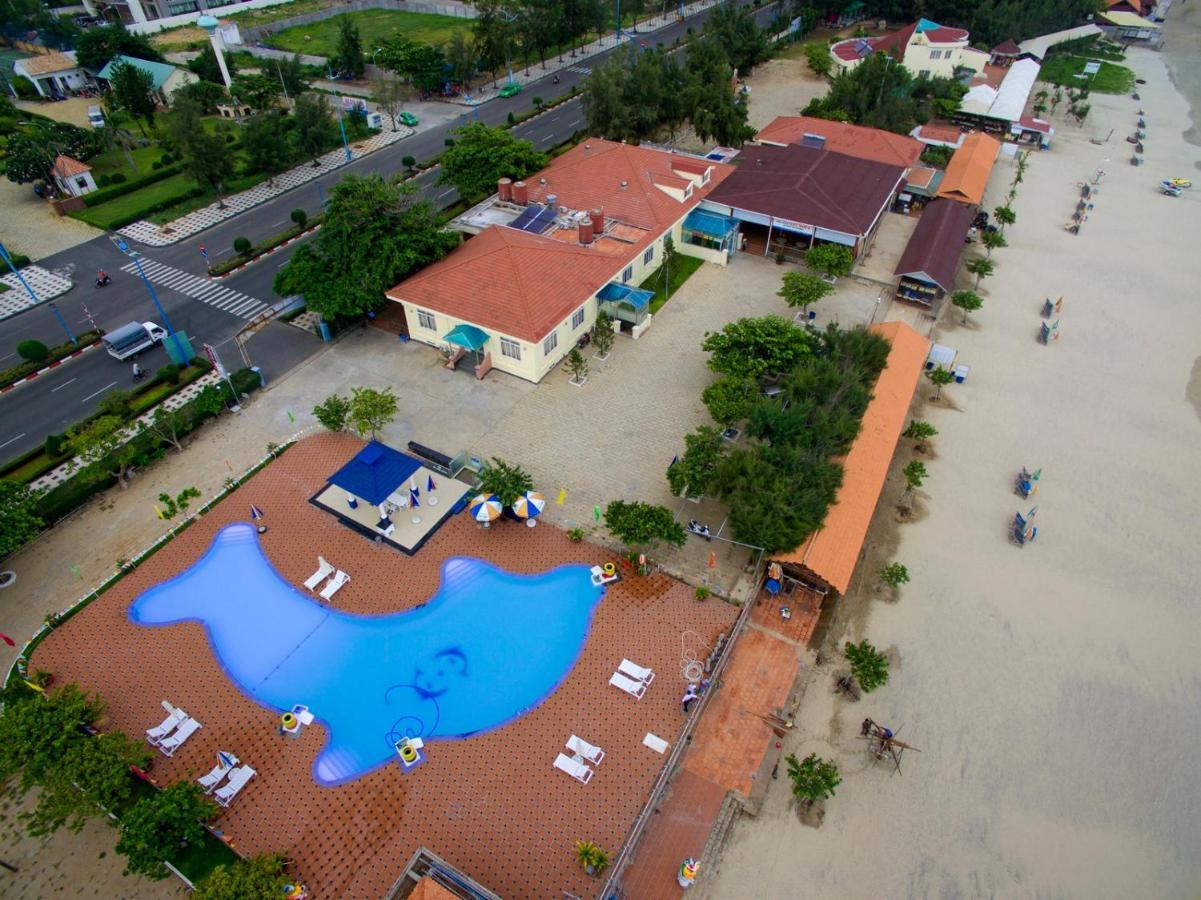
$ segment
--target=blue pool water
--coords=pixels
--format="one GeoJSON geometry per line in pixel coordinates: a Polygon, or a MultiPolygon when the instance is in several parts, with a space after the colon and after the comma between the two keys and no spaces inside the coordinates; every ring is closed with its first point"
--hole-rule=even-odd
{"type": "MultiPolygon", "coordinates": [[[[130,605],[129,618],[138,625],[159,626],[190,620],[201,622],[220,665],[239,688],[257,702],[281,713],[303,703],[327,727],[330,739],[314,763],[313,775],[320,784],[333,785],[354,779],[396,758],[394,744],[402,736],[442,739],[463,738],[498,727],[539,705],[562,682],[581,652],[602,589],[592,585],[588,567],[570,564],[533,577],[510,574],[476,559],[450,558],[442,565],[440,590],[423,606],[404,612],[367,618],[333,610],[284,580],[262,553],[254,527],[240,522],[220,530],[206,554],[182,574],[143,593],[130,605]]],[[[396,606],[410,599],[403,580],[395,585],[396,606]]]]}

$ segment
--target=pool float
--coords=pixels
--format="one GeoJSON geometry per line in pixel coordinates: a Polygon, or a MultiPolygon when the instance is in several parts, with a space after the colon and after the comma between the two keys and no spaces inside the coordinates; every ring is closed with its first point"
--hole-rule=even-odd
{"type": "Polygon", "coordinates": [[[612,562],[608,562],[603,565],[603,571],[606,578],[613,577],[616,573],[616,565],[612,562]]]}

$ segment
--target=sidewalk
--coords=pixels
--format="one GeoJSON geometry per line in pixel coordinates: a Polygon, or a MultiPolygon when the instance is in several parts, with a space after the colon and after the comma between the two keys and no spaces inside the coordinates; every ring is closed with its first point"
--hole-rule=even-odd
{"type": "Polygon", "coordinates": [[[55,299],[70,290],[75,283],[69,278],[36,265],[30,265],[20,269],[20,274],[37,296],[36,302],[28,293],[18,277],[10,271],[6,274],[0,277],[0,281],[9,287],[8,291],[0,293],[0,319],[6,319],[36,305],[55,299]]]}

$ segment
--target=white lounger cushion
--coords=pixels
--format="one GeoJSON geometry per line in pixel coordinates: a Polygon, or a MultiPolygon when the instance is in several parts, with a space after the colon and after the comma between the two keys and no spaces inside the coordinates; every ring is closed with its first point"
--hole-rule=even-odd
{"type": "Polygon", "coordinates": [[[338,570],[334,577],[325,586],[320,593],[321,597],[326,600],[330,600],[342,586],[350,580],[350,576],[342,570],[338,570]]]}
{"type": "Polygon", "coordinates": [[[651,669],[640,666],[633,662],[627,659],[623,659],[617,670],[633,679],[649,684],[653,682],[655,674],[651,669]]]}
{"type": "Polygon", "coordinates": [[[318,584],[334,572],[335,567],[326,561],[323,557],[319,556],[319,569],[303,583],[308,590],[314,590],[318,584]]]}
{"type": "Polygon", "coordinates": [[[641,699],[647,690],[647,685],[643,682],[632,679],[618,672],[613,674],[609,681],[610,685],[614,686],[633,696],[637,699],[641,699]]]}
{"type": "Polygon", "coordinates": [[[158,746],[161,752],[168,756],[172,756],[177,749],[197,730],[202,727],[198,721],[192,718],[188,718],[181,723],[176,731],[169,737],[160,742],[158,746]]]}
{"type": "Polygon", "coordinates": [[[583,784],[587,784],[591,779],[594,773],[588,766],[578,762],[565,754],[559,753],[555,761],[554,767],[570,775],[583,784]]]}
{"type": "Polygon", "coordinates": [[[219,805],[227,807],[232,800],[256,773],[250,766],[244,766],[232,772],[226,785],[215,792],[214,796],[219,805]]]}
{"type": "Polygon", "coordinates": [[[221,762],[208,773],[198,779],[198,783],[205,788],[205,793],[210,793],[217,784],[238,764],[239,760],[231,754],[223,754],[228,758],[229,762],[221,762]]]}
{"type": "Polygon", "coordinates": [[[153,745],[157,745],[162,738],[163,738],[179,725],[179,723],[188,718],[187,714],[181,709],[175,708],[167,718],[159,725],[147,730],[146,733],[147,740],[153,745]]]}
{"type": "Polygon", "coordinates": [[[599,765],[603,760],[605,756],[605,752],[600,748],[593,745],[573,734],[566,744],[567,748],[595,765],[599,765]]]}

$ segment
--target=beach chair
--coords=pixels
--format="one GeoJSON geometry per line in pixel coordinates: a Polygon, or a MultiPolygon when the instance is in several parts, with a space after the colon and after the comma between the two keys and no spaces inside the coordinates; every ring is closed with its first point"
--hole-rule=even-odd
{"type": "Polygon", "coordinates": [[[554,767],[570,775],[582,784],[588,784],[594,774],[593,770],[586,765],[578,762],[565,754],[559,753],[554,763],[554,767]]]}
{"type": "Polygon", "coordinates": [[[146,730],[146,738],[154,747],[183,721],[188,718],[186,712],[178,708],[172,708],[169,715],[159,725],[146,730]]]}
{"type": "Polygon", "coordinates": [[[566,743],[567,748],[595,765],[599,765],[603,760],[605,756],[605,752],[600,748],[593,745],[573,734],[566,743]]]}
{"type": "Polygon", "coordinates": [[[615,672],[609,681],[609,684],[622,690],[639,700],[643,697],[646,691],[647,687],[646,683],[632,679],[628,677],[620,672],[615,672]]]}
{"type": "Polygon", "coordinates": [[[173,756],[176,750],[197,730],[202,727],[198,721],[192,718],[186,718],[179,726],[176,731],[157,745],[160,752],[169,757],[173,756]]]}
{"type": "Polygon", "coordinates": [[[243,766],[230,773],[229,779],[224,787],[218,789],[214,795],[217,803],[223,807],[227,807],[234,798],[256,773],[250,766],[243,766]]]}
{"type": "Polygon", "coordinates": [[[649,668],[642,667],[627,659],[623,659],[617,670],[632,679],[642,682],[649,686],[654,680],[656,674],[649,668]]]}
{"type": "Polygon", "coordinates": [[[325,586],[320,593],[321,598],[328,601],[333,597],[342,586],[350,580],[350,576],[342,570],[338,570],[335,575],[325,586]]]}
{"type": "Polygon", "coordinates": [[[317,585],[328,577],[335,571],[335,567],[326,561],[323,557],[319,556],[319,567],[317,571],[304,582],[304,586],[311,591],[316,589],[317,585]]]}
{"type": "Polygon", "coordinates": [[[199,778],[198,783],[203,787],[206,794],[210,793],[216,786],[239,762],[238,758],[232,754],[221,751],[218,754],[219,763],[209,773],[199,778]]]}

